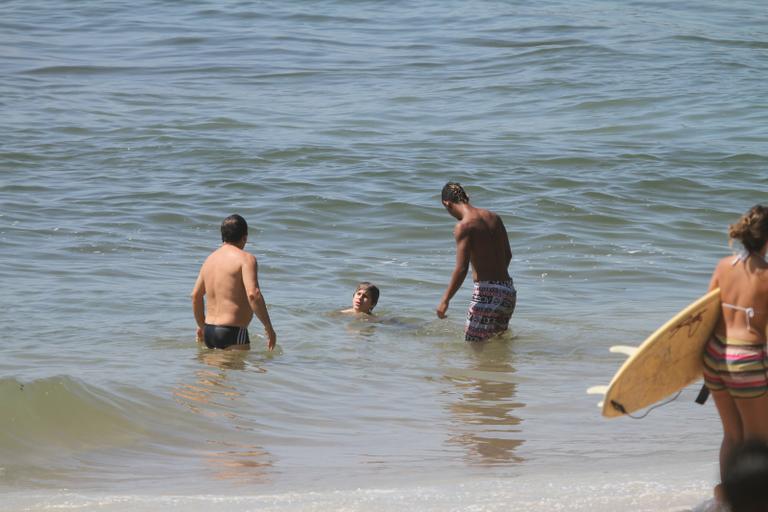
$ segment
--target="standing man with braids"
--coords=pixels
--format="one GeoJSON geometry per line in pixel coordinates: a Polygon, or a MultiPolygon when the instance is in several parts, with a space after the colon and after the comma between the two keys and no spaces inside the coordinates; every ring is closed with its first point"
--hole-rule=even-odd
{"type": "Polygon", "coordinates": [[[465,341],[482,341],[507,330],[509,321],[516,304],[516,291],[511,278],[508,273],[508,268],[512,255],[506,230],[501,218],[493,212],[472,206],[464,189],[459,183],[449,182],[442,188],[442,204],[449,213],[460,222],[455,225],[454,234],[456,245],[456,263],[447,288],[436,310],[438,318],[445,318],[450,301],[465,279],[471,262],[473,272],[474,288],[465,326],[465,341]]]}
{"type": "Polygon", "coordinates": [[[221,225],[222,246],[207,257],[201,268],[192,293],[193,311],[197,327],[197,338],[209,348],[230,349],[250,349],[250,341],[247,328],[255,314],[264,326],[268,350],[274,350],[276,337],[258,281],[258,267],[256,259],[253,255],[243,250],[248,238],[248,227],[244,218],[236,214],[225,218],[221,225]]]}

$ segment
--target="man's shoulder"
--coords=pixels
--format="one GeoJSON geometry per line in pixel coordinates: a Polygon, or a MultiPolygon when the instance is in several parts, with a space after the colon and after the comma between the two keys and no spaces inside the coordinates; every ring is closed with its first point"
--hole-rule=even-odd
{"type": "Polygon", "coordinates": [[[207,258],[206,262],[219,263],[226,264],[227,261],[231,262],[238,261],[242,264],[256,263],[256,257],[252,254],[244,250],[233,246],[225,245],[212,252],[207,258]]]}
{"type": "Polygon", "coordinates": [[[500,219],[499,215],[492,211],[486,209],[475,207],[475,211],[473,215],[466,217],[461,223],[465,225],[467,229],[482,228],[486,226],[489,221],[495,221],[496,219],[500,219]]]}
{"type": "Polygon", "coordinates": [[[483,208],[477,208],[479,215],[488,218],[500,218],[500,216],[495,212],[491,210],[483,208]]]}
{"type": "Polygon", "coordinates": [[[490,210],[485,209],[479,214],[479,218],[482,219],[482,224],[486,229],[490,229],[494,231],[503,227],[503,221],[500,215],[495,212],[490,210]]]}
{"type": "Polygon", "coordinates": [[[256,267],[257,263],[256,257],[251,253],[242,249],[238,249],[238,252],[234,254],[236,260],[241,268],[246,267],[256,267]]]}
{"type": "Polygon", "coordinates": [[[454,230],[454,234],[457,236],[464,234],[474,229],[474,221],[471,219],[465,218],[455,224],[454,230]]]}
{"type": "Polygon", "coordinates": [[[252,263],[256,261],[256,257],[251,253],[243,249],[236,247],[230,247],[230,254],[235,258],[245,263],[252,263]]]}
{"type": "Polygon", "coordinates": [[[219,256],[221,249],[222,248],[218,248],[210,253],[208,255],[204,261],[202,266],[207,266],[213,263],[219,256]]]}

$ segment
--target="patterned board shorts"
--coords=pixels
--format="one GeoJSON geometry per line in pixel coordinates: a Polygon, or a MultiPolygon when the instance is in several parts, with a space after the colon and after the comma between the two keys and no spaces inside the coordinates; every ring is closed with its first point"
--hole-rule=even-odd
{"type": "Polygon", "coordinates": [[[496,334],[507,330],[510,318],[515,309],[517,293],[512,280],[504,281],[485,281],[475,282],[472,298],[468,311],[465,327],[465,341],[483,341],[496,334]]]}
{"type": "Polygon", "coordinates": [[[715,335],[707,342],[704,352],[704,366],[703,373],[706,386],[713,391],[720,391],[727,390],[733,398],[757,398],[768,392],[768,377],[765,344],[754,344],[731,339],[725,339],[715,335]]]}

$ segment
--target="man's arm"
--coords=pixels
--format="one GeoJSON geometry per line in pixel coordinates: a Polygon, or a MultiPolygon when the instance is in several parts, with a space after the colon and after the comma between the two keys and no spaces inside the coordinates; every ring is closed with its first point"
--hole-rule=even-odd
{"type": "Polygon", "coordinates": [[[470,261],[470,247],[468,230],[457,224],[454,234],[456,242],[456,262],[448,287],[443,295],[440,303],[435,312],[439,318],[445,318],[449,303],[452,298],[461,286],[467,274],[470,261]]]}
{"type": "Polygon", "coordinates": [[[205,287],[201,269],[191,294],[193,306],[193,313],[197,326],[196,337],[197,341],[203,341],[203,332],[205,320],[205,312],[204,303],[205,287]]]}
{"type": "Polygon", "coordinates": [[[242,270],[242,277],[250,307],[265,328],[265,333],[268,339],[267,344],[269,350],[274,349],[276,342],[276,334],[272,326],[264,298],[260,290],[257,274],[258,268],[256,259],[252,254],[247,254],[245,263],[242,270]]]}

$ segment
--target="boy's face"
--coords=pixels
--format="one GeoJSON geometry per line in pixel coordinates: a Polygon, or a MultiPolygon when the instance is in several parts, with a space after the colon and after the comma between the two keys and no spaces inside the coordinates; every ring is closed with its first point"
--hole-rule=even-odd
{"type": "Polygon", "coordinates": [[[360,312],[365,313],[369,313],[372,308],[372,303],[371,296],[368,290],[364,288],[356,290],[353,296],[352,305],[354,310],[360,312]]]}

